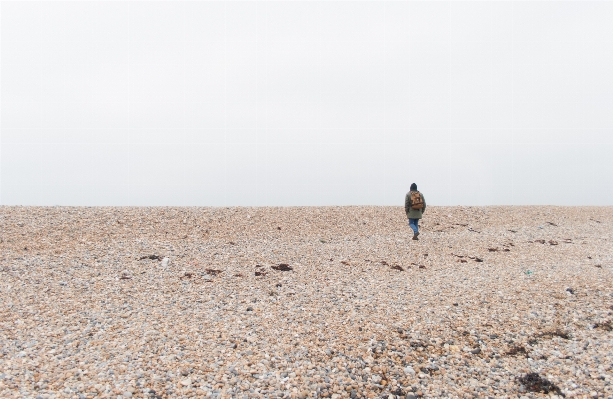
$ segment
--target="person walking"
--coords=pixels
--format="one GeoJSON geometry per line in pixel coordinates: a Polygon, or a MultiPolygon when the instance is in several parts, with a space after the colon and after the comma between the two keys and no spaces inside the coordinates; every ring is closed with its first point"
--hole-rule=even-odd
{"type": "Polygon", "coordinates": [[[405,212],[409,221],[409,225],[412,229],[414,233],[413,240],[418,240],[419,233],[418,228],[418,223],[426,209],[426,202],[423,194],[418,191],[416,183],[412,183],[410,187],[410,192],[407,193],[405,197],[405,212]]]}

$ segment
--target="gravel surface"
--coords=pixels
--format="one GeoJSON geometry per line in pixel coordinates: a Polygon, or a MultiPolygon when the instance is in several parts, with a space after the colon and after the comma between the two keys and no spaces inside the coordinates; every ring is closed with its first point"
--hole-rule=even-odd
{"type": "Polygon", "coordinates": [[[478,397],[613,397],[613,246],[613,207],[429,207],[422,222],[420,240],[414,242],[402,207],[190,208],[144,208],[0,207],[0,398],[183,397],[248,398],[266,397],[399,398],[478,397]]]}

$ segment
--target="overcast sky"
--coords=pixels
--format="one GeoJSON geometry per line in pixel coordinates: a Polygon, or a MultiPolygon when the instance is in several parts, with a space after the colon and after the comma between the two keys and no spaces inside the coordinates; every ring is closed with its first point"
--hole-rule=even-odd
{"type": "Polygon", "coordinates": [[[354,205],[401,205],[411,183],[415,181],[431,205],[507,205],[512,204],[613,205],[613,2],[402,2],[398,1],[178,2],[2,2],[0,6],[0,107],[0,205],[192,205],[203,206],[354,205]]]}

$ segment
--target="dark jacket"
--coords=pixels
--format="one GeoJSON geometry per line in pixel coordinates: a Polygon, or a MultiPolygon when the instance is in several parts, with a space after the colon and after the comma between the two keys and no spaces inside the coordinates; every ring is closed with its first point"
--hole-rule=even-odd
{"type": "Polygon", "coordinates": [[[405,214],[406,212],[408,218],[411,219],[421,219],[424,212],[425,212],[426,208],[426,202],[425,198],[421,192],[420,193],[423,203],[423,208],[421,209],[412,209],[411,206],[411,199],[410,201],[412,191],[411,191],[406,194],[405,199],[405,214]]]}

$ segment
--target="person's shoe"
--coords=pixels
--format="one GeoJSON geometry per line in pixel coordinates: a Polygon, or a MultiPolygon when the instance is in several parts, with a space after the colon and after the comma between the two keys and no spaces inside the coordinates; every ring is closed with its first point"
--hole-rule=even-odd
{"type": "Polygon", "coordinates": [[[418,237],[419,233],[415,233],[412,239],[413,240],[418,240],[418,237]]]}

